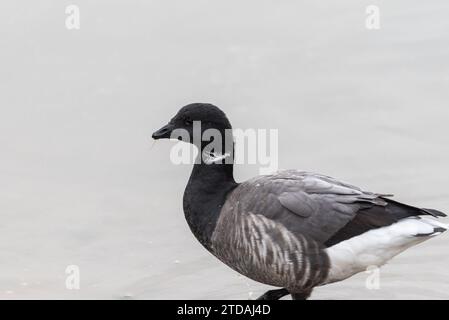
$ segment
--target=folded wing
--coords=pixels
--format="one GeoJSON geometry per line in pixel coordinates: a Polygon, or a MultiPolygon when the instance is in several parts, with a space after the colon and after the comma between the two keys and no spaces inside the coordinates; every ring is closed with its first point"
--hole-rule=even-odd
{"type": "Polygon", "coordinates": [[[442,216],[443,214],[435,210],[417,208],[400,203],[387,198],[389,196],[364,191],[359,188],[324,175],[293,170],[285,170],[272,175],[260,176],[243,183],[235,191],[239,193],[239,204],[243,212],[260,214],[283,225],[292,232],[307,236],[322,244],[329,246],[373,229],[389,225],[409,216],[426,215],[442,216]]]}

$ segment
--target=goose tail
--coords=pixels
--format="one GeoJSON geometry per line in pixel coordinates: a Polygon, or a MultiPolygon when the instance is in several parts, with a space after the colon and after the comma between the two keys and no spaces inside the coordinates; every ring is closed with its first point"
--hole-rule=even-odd
{"type": "Polygon", "coordinates": [[[374,266],[380,267],[395,256],[408,248],[441,234],[449,229],[449,225],[427,216],[413,216],[402,219],[391,225],[368,231],[360,235],[341,242],[326,249],[328,255],[330,260],[330,269],[328,277],[325,283],[329,283],[345,279],[357,273],[364,271],[369,267],[374,266]]]}
{"type": "Polygon", "coordinates": [[[425,236],[435,236],[440,234],[448,230],[449,229],[449,225],[428,217],[424,216],[415,217],[421,222],[427,226],[427,230],[429,231],[423,232],[419,232],[414,235],[418,237],[425,236]]]}

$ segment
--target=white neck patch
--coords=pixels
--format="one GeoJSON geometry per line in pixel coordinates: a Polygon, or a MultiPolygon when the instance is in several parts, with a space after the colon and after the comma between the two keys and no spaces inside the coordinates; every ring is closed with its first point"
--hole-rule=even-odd
{"type": "Polygon", "coordinates": [[[221,154],[217,154],[219,155],[209,152],[203,152],[203,160],[206,164],[210,164],[218,162],[229,157],[230,157],[230,153],[221,154]]]}

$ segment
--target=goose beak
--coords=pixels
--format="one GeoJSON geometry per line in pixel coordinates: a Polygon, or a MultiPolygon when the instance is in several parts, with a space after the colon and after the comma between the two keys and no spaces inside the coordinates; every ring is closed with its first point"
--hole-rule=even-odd
{"type": "Polygon", "coordinates": [[[161,139],[165,139],[170,138],[170,136],[173,130],[173,125],[169,124],[167,124],[152,134],[152,138],[156,140],[161,139]]]}

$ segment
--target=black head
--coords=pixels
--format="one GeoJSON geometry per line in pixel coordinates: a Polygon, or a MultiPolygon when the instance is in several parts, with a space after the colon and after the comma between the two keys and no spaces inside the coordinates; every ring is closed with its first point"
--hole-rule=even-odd
{"type": "Polygon", "coordinates": [[[176,129],[182,129],[189,133],[190,137],[193,137],[193,128],[194,122],[201,125],[201,134],[208,129],[216,129],[223,133],[227,129],[232,129],[231,125],[224,112],[214,105],[206,103],[192,103],[181,108],[178,112],[169,122],[169,123],[160,129],[153,133],[152,138],[155,139],[165,139],[173,137],[172,134],[176,129]]]}

